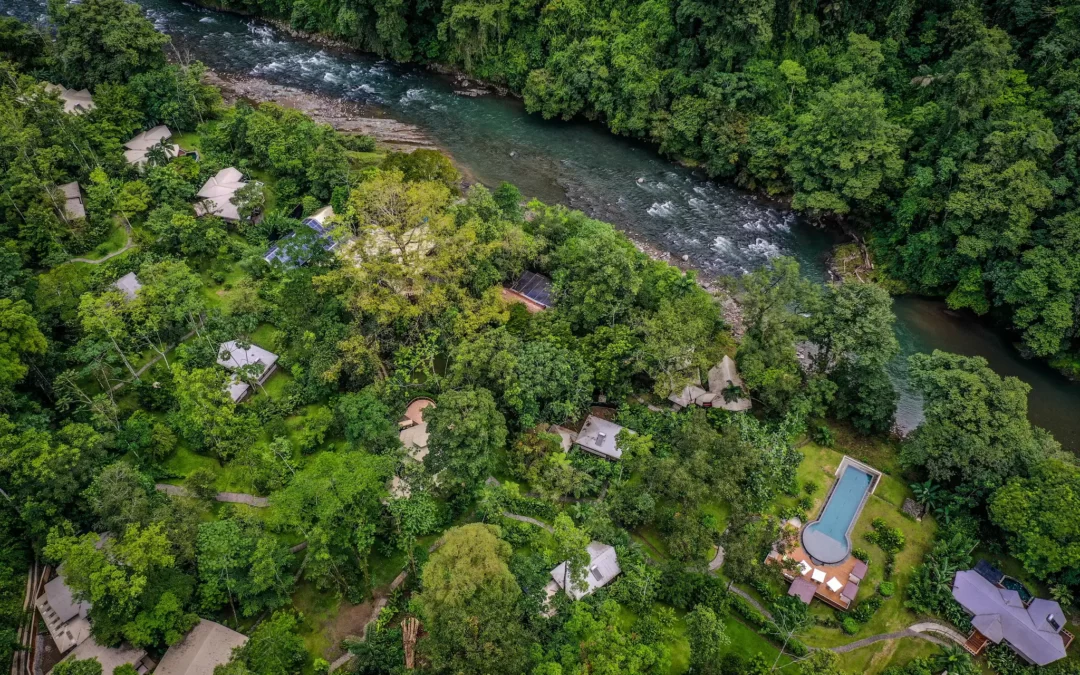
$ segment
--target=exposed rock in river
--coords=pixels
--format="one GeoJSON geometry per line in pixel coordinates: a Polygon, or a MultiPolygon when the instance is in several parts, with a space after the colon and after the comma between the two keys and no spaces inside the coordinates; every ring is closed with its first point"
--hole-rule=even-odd
{"type": "Polygon", "coordinates": [[[304,112],[319,123],[327,124],[342,132],[369,135],[381,143],[397,150],[410,151],[417,148],[434,148],[435,144],[419,127],[388,118],[376,116],[379,112],[354,102],[323,96],[296,88],[272,83],[260,78],[229,76],[208,72],[206,81],[220,88],[227,104],[243,98],[252,101],[268,101],[304,112]]]}

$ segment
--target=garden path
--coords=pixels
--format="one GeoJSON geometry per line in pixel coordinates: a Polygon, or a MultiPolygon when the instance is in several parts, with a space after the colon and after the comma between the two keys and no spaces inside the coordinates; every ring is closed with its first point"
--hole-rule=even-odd
{"type": "MultiPolygon", "coordinates": [[[[257,508],[265,508],[270,505],[268,498],[244,493],[228,492],[218,492],[215,497],[216,501],[231,503],[242,503],[257,508]]],[[[169,495],[184,496],[188,495],[187,489],[183,487],[169,484],[156,484],[155,487],[158,491],[164,492],[169,495]]]]}
{"type": "Polygon", "coordinates": [[[69,262],[76,262],[94,265],[100,264],[122,254],[128,250],[134,245],[131,226],[126,221],[123,225],[126,231],[127,236],[127,240],[121,248],[98,259],[92,259],[81,257],[77,257],[71,258],[69,262]]]}

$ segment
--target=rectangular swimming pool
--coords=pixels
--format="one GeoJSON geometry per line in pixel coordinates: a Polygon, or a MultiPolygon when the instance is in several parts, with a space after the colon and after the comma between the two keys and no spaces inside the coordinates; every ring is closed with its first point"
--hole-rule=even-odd
{"type": "Polygon", "coordinates": [[[846,559],[851,549],[850,532],[861,511],[865,498],[870,491],[875,477],[849,463],[843,469],[818,520],[811,523],[804,529],[802,536],[803,548],[813,559],[823,564],[836,564],[846,559]]]}

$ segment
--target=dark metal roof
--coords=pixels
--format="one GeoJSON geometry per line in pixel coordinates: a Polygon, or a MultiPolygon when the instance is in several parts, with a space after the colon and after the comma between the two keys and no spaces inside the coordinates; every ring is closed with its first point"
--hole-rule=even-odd
{"type": "Polygon", "coordinates": [[[991,564],[984,560],[980,560],[975,566],[974,569],[977,573],[991,583],[996,585],[1000,583],[1004,577],[1004,573],[991,565],[991,564]]]}
{"type": "Polygon", "coordinates": [[[552,281],[545,276],[526,270],[512,287],[512,290],[545,307],[550,307],[552,303],[552,281]]]}

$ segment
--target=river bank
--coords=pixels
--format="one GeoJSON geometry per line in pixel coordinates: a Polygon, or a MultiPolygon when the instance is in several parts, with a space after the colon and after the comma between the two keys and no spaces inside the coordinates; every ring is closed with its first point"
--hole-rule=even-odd
{"type": "MultiPolygon", "coordinates": [[[[460,96],[452,79],[420,67],[397,64],[354,51],[308,43],[260,21],[207,10],[173,0],[137,0],[158,29],[171,36],[176,49],[226,77],[254,78],[357,105],[374,117],[385,117],[417,127],[474,179],[489,186],[511,181],[528,197],[566,205],[616,225],[641,246],[668,253],[668,261],[700,270],[703,280],[742,275],[778,255],[794,256],[809,279],[827,281],[827,261],[838,235],[816,227],[780,204],[707,177],[660,156],[653,145],[614,135],[599,123],[581,120],[551,121],[527,113],[521,101],[507,96],[460,96]]],[[[906,356],[935,349],[963,353],[974,351],[991,362],[1008,364],[1008,372],[1033,385],[1030,401],[1032,421],[1052,431],[1067,448],[1080,448],[1080,390],[1038,362],[1023,361],[1001,335],[985,336],[981,324],[953,320],[940,302],[926,304],[898,297],[896,333],[903,351],[892,368],[893,381],[902,396],[896,422],[901,429],[912,429],[921,419],[922,402],[907,380],[906,356]]],[[[36,22],[44,13],[44,0],[10,0],[9,9],[20,17],[36,22]]]]}
{"type": "MultiPolygon", "coordinates": [[[[320,124],[326,124],[341,132],[368,135],[388,149],[408,152],[418,148],[433,149],[437,147],[433,140],[419,127],[390,118],[375,106],[360,104],[317,94],[294,87],[276,84],[260,77],[224,75],[209,69],[203,79],[219,89],[226,104],[232,104],[241,99],[252,103],[269,102],[301,111],[320,124]]],[[[679,257],[625,230],[623,232],[640,251],[652,259],[669,263],[687,272],[692,270],[697,276],[698,283],[717,298],[723,309],[724,318],[737,338],[743,334],[742,314],[736,301],[727,291],[719,278],[689,264],[689,256],[679,257]]],[[[466,185],[473,182],[469,168],[454,162],[464,177],[466,185]]],[[[460,95],[484,95],[489,92],[473,89],[474,93],[456,92],[460,95]]]]}

